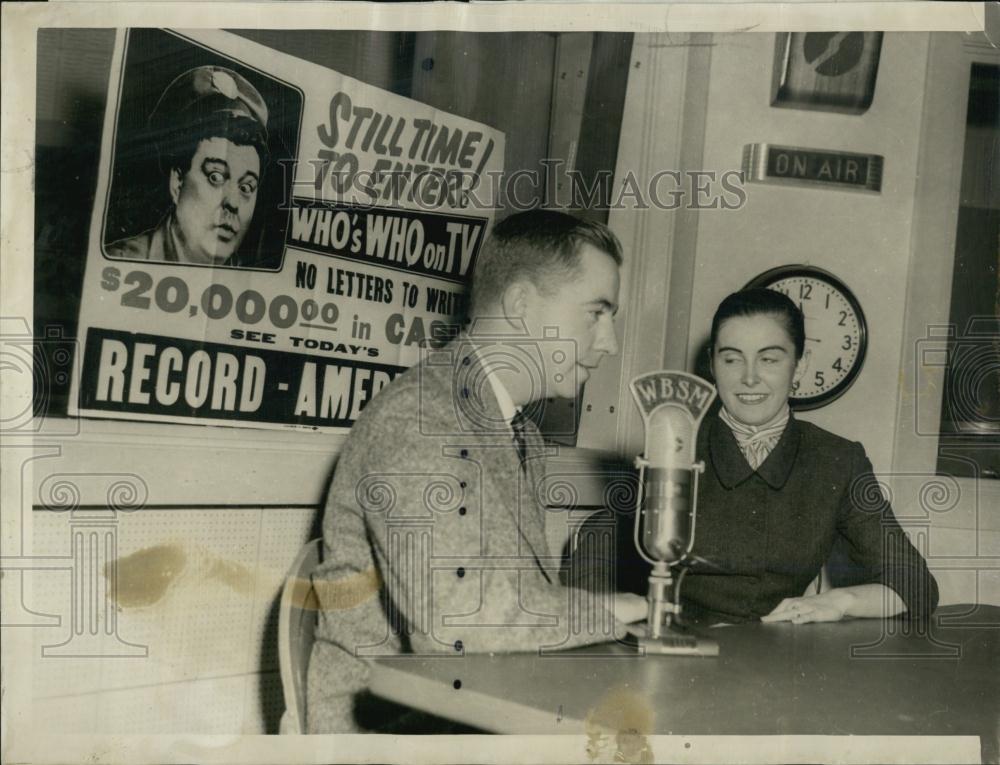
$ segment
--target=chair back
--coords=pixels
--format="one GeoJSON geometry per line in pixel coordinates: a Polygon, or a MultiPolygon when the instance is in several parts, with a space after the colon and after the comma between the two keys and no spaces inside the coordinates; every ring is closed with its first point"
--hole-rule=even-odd
{"type": "Polygon", "coordinates": [[[299,734],[305,733],[306,711],[306,677],[315,634],[319,604],[309,576],[320,562],[322,539],[316,539],[309,542],[303,547],[292,565],[283,587],[279,607],[278,650],[280,673],[286,709],[281,719],[280,733],[299,734]]]}

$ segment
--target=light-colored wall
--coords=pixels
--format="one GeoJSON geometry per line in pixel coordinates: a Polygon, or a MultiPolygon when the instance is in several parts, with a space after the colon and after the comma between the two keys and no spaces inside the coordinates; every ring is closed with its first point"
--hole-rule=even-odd
{"type": "Polygon", "coordinates": [[[704,169],[722,172],[739,167],[744,144],[759,142],[883,155],[886,161],[881,195],[747,183],[747,202],[741,210],[700,212],[689,335],[689,365],[708,334],[712,314],[721,299],[762,272],[779,265],[799,262],[822,267],[840,277],[857,294],[869,324],[869,346],[865,366],[851,389],[836,402],[801,417],[846,437],[863,442],[877,470],[888,470],[891,465],[906,285],[910,259],[910,238],[928,43],[928,34],[885,34],[874,102],[863,116],[770,107],[773,35],[719,35],[713,48],[703,163],[704,169]]]}
{"type": "MultiPolygon", "coordinates": [[[[971,64],[1000,65],[1000,53],[984,34],[940,34],[931,36],[913,221],[912,246],[906,301],[892,472],[888,478],[898,507],[921,509],[931,525],[930,562],[941,588],[943,602],[1000,603],[1000,481],[982,477],[953,478],[937,475],[938,428],[944,379],[942,327],[949,323],[959,199],[970,184],[963,177],[963,146],[967,159],[970,147],[965,145],[971,64]]],[[[970,197],[987,204],[987,195],[973,192],[970,197]]],[[[989,177],[984,166],[982,178],[989,177]]]]}
{"type": "MultiPolygon", "coordinates": [[[[738,167],[744,143],[765,142],[876,153],[886,157],[884,189],[881,196],[750,186],[747,206],[740,211],[704,212],[676,227],[653,212],[627,218],[633,258],[664,258],[640,271],[644,283],[624,286],[644,296],[641,322],[626,323],[624,362],[607,366],[607,388],[588,385],[588,398],[610,421],[583,425],[607,452],[634,438],[634,427],[621,439],[623,410],[632,401],[619,397],[636,364],[657,368],[677,335],[691,354],[702,340],[718,299],[762,271],[785,262],[809,262],[831,270],[853,286],[867,313],[871,334],[868,361],[855,386],[839,402],[805,417],[842,435],[863,441],[879,472],[893,468],[905,340],[906,301],[917,273],[911,256],[929,38],[926,34],[886,34],[875,103],[861,118],[768,107],[774,35],[716,36],[709,57],[680,40],[645,39],[633,55],[645,64],[630,84],[646,111],[626,115],[621,156],[638,172],[644,155],[653,171],[673,167],[697,154],[697,168],[728,170],[738,167]],[[690,324],[652,333],[644,323],[667,320],[667,295],[679,293],[677,274],[692,279],[690,324]],[[645,117],[654,114],[670,118],[671,131],[698,131],[700,140],[682,141],[645,117]]],[[[108,486],[92,479],[111,473],[141,477],[150,508],[119,518],[117,559],[164,544],[184,550],[188,568],[162,597],[146,605],[122,608],[118,622],[122,639],[154,647],[150,660],[96,659],[69,685],[60,659],[38,660],[37,708],[63,729],[92,730],[99,720],[106,728],[159,732],[257,732],[273,725],[281,704],[272,651],[274,603],[285,570],[313,526],[340,440],[298,434],[84,421],[69,436],[37,439],[59,451],[50,459],[35,459],[34,495],[21,504],[37,508],[21,527],[36,555],[67,559],[67,566],[25,574],[33,609],[63,618],[36,631],[38,646],[63,642],[70,627],[70,514],[48,512],[52,476],[74,478],[83,490],[82,505],[98,506],[107,501],[108,486]],[[231,564],[243,568],[245,587],[224,576],[231,564]]],[[[931,517],[930,552],[939,567],[944,602],[999,602],[1000,532],[982,527],[983,516],[956,512],[931,517]]],[[[579,477],[602,473],[603,455],[565,449],[554,473],[571,475],[579,504],[599,505],[606,500],[604,483],[579,477]]],[[[554,551],[580,518],[554,509],[548,529],[554,551]]],[[[898,508],[926,485],[916,480],[897,484],[898,508]]]]}
{"type": "MultiPolygon", "coordinates": [[[[3,576],[5,623],[32,625],[34,713],[60,730],[75,733],[275,733],[284,704],[277,672],[277,599],[290,565],[306,539],[317,536],[323,498],[344,437],[300,431],[269,431],[52,417],[43,422],[32,453],[26,449],[12,475],[20,474],[23,490],[10,541],[16,555],[33,554],[3,576]],[[87,556],[77,556],[73,540],[95,541],[87,556]],[[117,563],[119,592],[111,592],[110,566],[117,563]],[[115,501],[141,508],[113,513],[107,507],[115,501]],[[73,573],[81,558],[94,567],[73,573]],[[149,649],[145,656],[134,656],[137,645],[149,649]],[[97,649],[104,657],[85,655],[97,649]]],[[[507,168],[533,167],[546,151],[556,38],[552,34],[467,36],[455,33],[417,33],[412,97],[507,131],[507,168]]],[[[112,38],[89,31],[56,34],[51,41],[58,51],[39,89],[40,142],[63,146],[71,139],[73,91],[103,101],[112,38]]],[[[387,88],[400,75],[394,54],[400,35],[340,33],[345,36],[281,31],[247,35],[387,88]],[[349,43],[344,50],[328,48],[339,40],[349,43]]],[[[567,513],[553,514],[565,530],[567,513]]]]}
{"type": "Polygon", "coordinates": [[[60,616],[59,623],[32,628],[34,717],[64,733],[253,734],[276,732],[284,708],[277,663],[277,598],[291,562],[310,533],[317,513],[313,508],[257,507],[202,508],[192,507],[142,510],[134,513],[85,510],[54,512],[42,509],[33,512],[33,552],[52,568],[33,573],[34,594],[29,604],[40,613],[60,616]],[[116,580],[119,590],[109,592],[105,602],[84,597],[79,608],[70,607],[75,597],[83,597],[73,573],[71,538],[77,532],[86,539],[96,531],[103,549],[83,560],[100,564],[92,575],[85,565],[80,575],[102,593],[116,580]],[[117,563],[117,580],[108,575],[105,563],[117,563]],[[106,556],[104,540],[115,542],[106,556]],[[65,567],[54,568],[61,557],[65,567]]]}
{"type": "Polygon", "coordinates": [[[689,211],[615,211],[610,220],[631,258],[624,272],[620,329],[623,351],[592,377],[585,395],[595,411],[585,413],[581,428],[583,445],[629,457],[642,450],[642,427],[625,385],[637,374],[665,367],[695,369],[717,302],[760,273],[781,264],[810,263],[835,273],[855,291],[867,315],[870,341],[866,363],[853,387],[839,401],[800,416],[843,436],[863,442],[897,514],[920,544],[940,584],[943,602],[1000,603],[1000,489],[993,480],[940,477],[935,470],[942,370],[922,366],[918,345],[930,325],[947,323],[970,60],[996,55],[986,41],[959,34],[889,33],[884,36],[874,103],[863,116],[770,107],[774,34],[716,35],[704,46],[681,35],[651,36],[635,43],[618,169],[647,177],[664,169],[728,171],[739,168],[744,145],[759,142],[879,154],[886,159],[881,195],[747,184],[747,205],[736,211],[711,210],[689,211]],[[708,57],[693,58],[692,50],[708,51],[708,57]]]}

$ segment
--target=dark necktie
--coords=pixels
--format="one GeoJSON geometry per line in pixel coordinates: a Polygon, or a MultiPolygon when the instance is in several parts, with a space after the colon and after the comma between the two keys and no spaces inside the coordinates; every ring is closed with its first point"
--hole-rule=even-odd
{"type": "Polygon", "coordinates": [[[521,465],[522,470],[525,470],[525,463],[527,456],[527,440],[526,436],[528,417],[524,414],[522,410],[518,410],[511,421],[511,426],[521,465]]]}

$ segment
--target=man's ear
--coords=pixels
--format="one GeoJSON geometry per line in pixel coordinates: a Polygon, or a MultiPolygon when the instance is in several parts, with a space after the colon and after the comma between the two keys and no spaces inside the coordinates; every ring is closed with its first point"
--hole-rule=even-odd
{"type": "Polygon", "coordinates": [[[512,283],[505,289],[501,297],[501,306],[504,318],[511,324],[522,325],[528,313],[535,289],[526,281],[520,280],[512,283]]]}
{"type": "Polygon", "coordinates": [[[179,196],[179,194],[182,183],[182,178],[180,170],[177,168],[171,168],[169,182],[169,190],[172,201],[176,206],[179,196]]]}

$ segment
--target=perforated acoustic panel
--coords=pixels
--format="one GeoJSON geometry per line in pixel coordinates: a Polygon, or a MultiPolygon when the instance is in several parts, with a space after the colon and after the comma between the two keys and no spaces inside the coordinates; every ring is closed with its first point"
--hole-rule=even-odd
{"type": "Polygon", "coordinates": [[[31,573],[31,610],[60,616],[60,625],[33,629],[37,639],[34,660],[35,711],[67,732],[150,733],[260,733],[276,727],[282,704],[276,657],[277,599],[289,565],[313,528],[317,510],[268,508],[156,509],[117,514],[110,511],[34,512],[34,554],[50,560],[65,556],[66,568],[31,573]]]}

